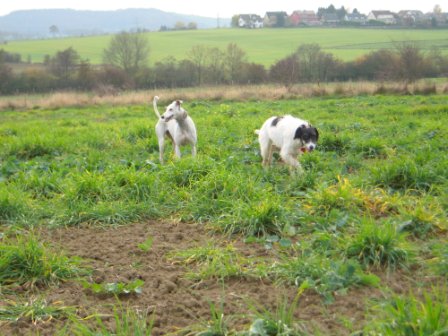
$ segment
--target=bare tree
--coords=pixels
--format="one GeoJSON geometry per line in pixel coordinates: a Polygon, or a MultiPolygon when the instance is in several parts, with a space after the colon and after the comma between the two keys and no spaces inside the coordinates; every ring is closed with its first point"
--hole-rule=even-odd
{"type": "Polygon", "coordinates": [[[185,30],[186,28],[186,24],[182,21],[177,21],[174,27],[175,30],[185,30]]]}
{"type": "Polygon", "coordinates": [[[396,43],[396,47],[398,58],[398,66],[397,73],[398,77],[408,83],[411,83],[422,77],[424,71],[425,63],[425,58],[421,49],[415,43],[409,42],[396,43]]]}
{"type": "Polygon", "coordinates": [[[225,55],[220,49],[215,47],[208,50],[207,57],[207,77],[208,81],[213,83],[218,84],[223,82],[225,76],[224,65],[224,61],[225,55]]]}
{"type": "Polygon", "coordinates": [[[335,71],[337,63],[332,54],[323,52],[318,44],[304,44],[299,47],[296,52],[298,56],[300,65],[300,79],[303,81],[307,81],[321,83],[319,82],[328,80],[335,71]]]}
{"type": "Polygon", "coordinates": [[[73,75],[79,63],[80,58],[78,53],[71,47],[65,50],[57,52],[54,57],[50,58],[50,63],[49,61],[50,68],[52,73],[60,79],[66,81],[73,75]]]}
{"type": "Polygon", "coordinates": [[[208,47],[204,45],[194,45],[190,50],[188,53],[188,58],[192,63],[194,65],[196,76],[196,80],[198,85],[201,85],[203,81],[203,76],[206,65],[208,52],[208,47]]]}
{"type": "Polygon", "coordinates": [[[288,91],[299,81],[299,73],[300,67],[298,57],[296,53],[280,60],[270,67],[270,77],[274,82],[278,82],[286,87],[288,91]]]}
{"type": "Polygon", "coordinates": [[[197,28],[197,23],[195,22],[189,22],[187,26],[187,29],[192,30],[196,30],[197,28]]]}
{"type": "Polygon", "coordinates": [[[138,71],[140,69],[144,67],[148,64],[149,52],[149,44],[146,36],[142,33],[136,33],[132,34],[127,32],[122,32],[122,33],[115,35],[111,40],[108,48],[103,51],[103,59],[104,63],[116,66],[122,69],[130,75],[135,75],[138,71]]]}
{"type": "Polygon", "coordinates": [[[55,25],[51,25],[49,28],[50,33],[53,35],[54,38],[58,33],[59,35],[59,28],[55,25]]]}
{"type": "Polygon", "coordinates": [[[237,44],[233,43],[229,43],[227,46],[225,58],[225,65],[230,83],[233,83],[238,81],[244,63],[246,59],[246,54],[237,44]]]}

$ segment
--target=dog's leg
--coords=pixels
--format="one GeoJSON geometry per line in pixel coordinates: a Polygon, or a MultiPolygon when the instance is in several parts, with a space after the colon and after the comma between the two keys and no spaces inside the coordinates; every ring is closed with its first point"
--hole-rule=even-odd
{"type": "Polygon", "coordinates": [[[290,152],[286,150],[282,150],[280,153],[280,155],[284,162],[292,168],[302,171],[303,170],[298,160],[289,153],[290,152]]]}
{"type": "Polygon", "coordinates": [[[175,154],[177,158],[181,158],[181,154],[180,147],[177,143],[174,143],[174,148],[175,154]]]}
{"type": "Polygon", "coordinates": [[[166,130],[165,123],[159,119],[159,122],[156,124],[155,129],[156,135],[158,140],[159,150],[159,160],[162,165],[164,162],[163,158],[164,154],[165,142],[165,136],[166,130]]]}
{"type": "Polygon", "coordinates": [[[272,164],[272,160],[274,148],[274,145],[271,143],[270,143],[268,151],[267,165],[270,166],[272,164]]]}
{"type": "Polygon", "coordinates": [[[262,157],[262,165],[265,167],[269,166],[271,160],[270,159],[270,155],[272,155],[271,151],[270,153],[271,145],[270,141],[264,141],[264,139],[260,139],[260,153],[262,157]]]}
{"type": "Polygon", "coordinates": [[[164,164],[163,158],[164,152],[164,143],[165,141],[163,137],[162,137],[158,139],[159,145],[159,160],[162,165],[164,164]]]}

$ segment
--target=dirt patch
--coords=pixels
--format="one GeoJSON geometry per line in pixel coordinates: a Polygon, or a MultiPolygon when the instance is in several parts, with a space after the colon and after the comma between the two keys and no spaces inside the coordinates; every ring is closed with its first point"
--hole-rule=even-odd
{"type": "MultiPolygon", "coordinates": [[[[237,278],[228,280],[224,284],[216,280],[196,282],[185,279],[186,268],[169,260],[166,256],[168,252],[206,245],[211,241],[217,240],[228,243],[223,237],[213,237],[200,225],[182,223],[178,224],[156,221],[106,229],[90,228],[67,228],[42,231],[41,238],[55,248],[64,250],[68,255],[81,257],[87,260],[94,270],[90,280],[98,283],[109,282],[127,282],[137,279],[144,281],[142,294],[119,298],[124,306],[130,306],[155,313],[154,336],[177,332],[199,322],[208,320],[210,313],[209,302],[225,302],[225,314],[236,316],[231,327],[247,328],[251,321],[249,317],[248,300],[259,303],[266,309],[274,309],[285,295],[292,300],[298,288],[287,286],[279,286],[263,279],[237,278]],[[144,241],[149,237],[153,237],[153,245],[147,253],[136,246],[144,241]]],[[[357,288],[349,290],[348,294],[336,297],[336,302],[330,305],[324,305],[320,296],[310,291],[303,295],[297,314],[311,329],[316,328],[324,334],[340,335],[347,334],[347,328],[360,327],[365,319],[365,300],[382,295],[378,288],[357,288]]],[[[59,302],[66,306],[75,306],[80,317],[85,317],[95,313],[112,314],[117,301],[114,297],[94,294],[75,281],[69,281],[39,293],[50,303],[59,302]]],[[[1,334],[30,334],[53,335],[66,321],[50,321],[35,325],[18,323],[1,326],[1,334]]],[[[258,244],[246,244],[239,242],[233,242],[239,252],[247,256],[262,256],[269,257],[271,252],[258,244]]],[[[102,318],[107,324],[113,325],[113,316],[102,318]]],[[[395,283],[397,279],[385,279],[385,281],[395,283]]]]}

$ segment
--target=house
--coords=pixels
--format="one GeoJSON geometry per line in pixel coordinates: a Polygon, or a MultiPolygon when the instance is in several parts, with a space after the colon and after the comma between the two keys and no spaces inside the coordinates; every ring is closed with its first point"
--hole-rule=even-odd
{"type": "Polygon", "coordinates": [[[395,17],[395,14],[389,11],[383,10],[374,10],[376,11],[371,11],[367,17],[368,20],[373,20],[383,22],[383,23],[388,25],[392,24],[396,24],[397,21],[395,17]]]}
{"type": "Polygon", "coordinates": [[[260,15],[252,14],[240,14],[238,18],[238,27],[243,28],[262,28],[263,26],[263,20],[260,15]]]}
{"type": "Polygon", "coordinates": [[[418,10],[400,10],[397,15],[399,20],[402,25],[411,26],[415,25],[419,23],[424,22],[424,17],[425,19],[423,12],[422,12],[418,10]]]}
{"type": "Polygon", "coordinates": [[[367,22],[367,16],[363,14],[358,13],[354,13],[350,14],[347,13],[344,17],[344,21],[348,22],[355,23],[363,25],[367,22]]]}
{"type": "Polygon", "coordinates": [[[280,12],[266,12],[265,17],[264,15],[263,23],[264,27],[283,27],[287,26],[288,18],[288,17],[287,13],[283,11],[278,11],[280,12]]]}
{"type": "Polygon", "coordinates": [[[291,25],[294,26],[304,25],[309,26],[316,26],[321,24],[315,12],[311,10],[296,10],[290,15],[289,20],[291,25]]]}
{"type": "Polygon", "coordinates": [[[324,13],[321,17],[321,21],[323,24],[330,25],[334,25],[339,23],[340,21],[339,17],[338,17],[337,13],[324,13]]]}

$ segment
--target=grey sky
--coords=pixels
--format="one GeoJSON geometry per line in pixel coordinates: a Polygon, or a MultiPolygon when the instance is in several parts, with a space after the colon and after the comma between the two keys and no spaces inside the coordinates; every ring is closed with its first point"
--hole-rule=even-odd
{"type": "Polygon", "coordinates": [[[426,12],[432,11],[435,5],[439,4],[443,11],[448,11],[448,0],[423,1],[385,0],[368,1],[364,0],[343,0],[345,1],[319,0],[314,1],[308,0],[301,1],[293,0],[224,0],[220,1],[204,0],[136,0],[118,1],[110,0],[106,2],[101,1],[83,0],[74,1],[56,0],[1,0],[0,7],[0,15],[5,15],[15,10],[30,9],[65,8],[91,10],[111,10],[129,8],[156,8],[166,11],[187,14],[192,14],[211,17],[230,17],[235,14],[244,13],[253,13],[262,15],[267,11],[274,11],[283,10],[290,13],[294,10],[301,9],[305,9],[316,10],[320,7],[326,7],[331,4],[338,8],[342,6],[349,9],[356,8],[367,15],[372,10],[386,10],[397,11],[403,9],[417,9],[426,12]]]}

